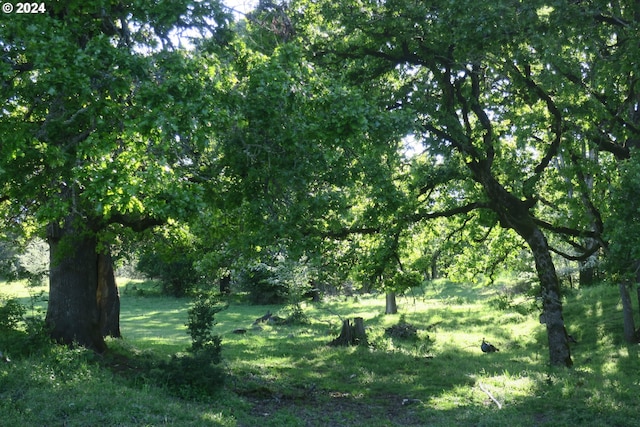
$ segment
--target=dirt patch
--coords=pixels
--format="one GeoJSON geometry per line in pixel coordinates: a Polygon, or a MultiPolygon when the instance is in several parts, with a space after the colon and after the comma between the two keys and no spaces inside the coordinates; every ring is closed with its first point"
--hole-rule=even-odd
{"type": "Polygon", "coordinates": [[[245,394],[243,398],[253,406],[250,413],[253,417],[267,421],[283,414],[288,414],[302,420],[305,426],[312,427],[321,427],[369,426],[374,423],[386,422],[390,425],[399,426],[424,426],[424,418],[416,411],[423,403],[396,396],[380,396],[373,398],[336,391],[317,390],[309,394],[297,396],[293,395],[251,396],[245,394]]]}

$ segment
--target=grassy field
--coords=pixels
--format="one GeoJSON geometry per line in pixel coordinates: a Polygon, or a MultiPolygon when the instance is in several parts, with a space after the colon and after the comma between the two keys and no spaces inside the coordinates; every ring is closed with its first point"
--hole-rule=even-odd
{"type": "MultiPolygon", "coordinates": [[[[384,336],[385,329],[401,322],[400,315],[384,315],[384,295],[332,298],[304,308],[310,323],[296,326],[252,325],[255,319],[269,311],[286,316],[286,309],[276,306],[248,306],[232,300],[228,309],[217,315],[216,332],[223,337],[223,367],[228,376],[225,385],[214,398],[185,400],[145,381],[141,376],[128,373],[127,361],[142,357],[167,357],[190,346],[185,326],[189,300],[158,296],[154,289],[132,282],[122,288],[121,340],[108,341],[115,355],[108,367],[86,351],[54,348],[45,356],[17,358],[0,366],[0,426],[161,426],[576,426],[631,426],[640,424],[638,346],[623,343],[619,299],[616,287],[601,286],[569,292],[565,302],[565,318],[570,333],[579,341],[572,348],[575,365],[571,370],[549,367],[545,333],[527,298],[508,296],[501,287],[485,288],[437,282],[398,300],[402,319],[418,328],[418,340],[403,340],[384,336]],[[340,331],[342,318],[364,317],[369,343],[365,346],[343,348],[326,346],[340,331]],[[498,353],[484,354],[479,349],[483,337],[501,349],[498,353]],[[248,329],[245,334],[233,334],[236,328],[248,329]],[[122,369],[114,369],[115,361],[122,361],[122,369]]],[[[0,294],[18,296],[37,310],[41,299],[31,297],[21,285],[1,285],[0,294]]]]}

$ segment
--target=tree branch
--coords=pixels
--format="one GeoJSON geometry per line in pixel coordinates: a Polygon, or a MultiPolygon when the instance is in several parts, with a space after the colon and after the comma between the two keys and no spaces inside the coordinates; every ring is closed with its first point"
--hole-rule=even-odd
{"type": "Polygon", "coordinates": [[[571,255],[567,253],[553,247],[549,246],[550,251],[559,255],[567,260],[574,261],[584,261],[588,259],[592,255],[599,250],[601,246],[598,244],[582,253],[581,255],[571,255]]]}
{"type": "Polygon", "coordinates": [[[349,236],[354,234],[363,235],[369,235],[378,233],[381,231],[381,227],[356,227],[352,228],[348,227],[338,230],[321,233],[322,237],[339,239],[343,239],[349,236]]]}
{"type": "Polygon", "coordinates": [[[553,157],[557,155],[562,138],[562,114],[549,94],[532,79],[529,75],[525,75],[514,63],[510,65],[517,75],[525,84],[540,100],[544,102],[552,118],[551,131],[554,135],[552,140],[549,145],[545,154],[538,164],[534,169],[534,177],[528,178],[536,181],[540,175],[547,167],[553,157]]]}
{"type": "Polygon", "coordinates": [[[480,66],[476,64],[473,64],[471,73],[472,89],[472,94],[473,98],[471,104],[471,108],[485,131],[483,137],[488,165],[490,167],[493,161],[495,154],[495,149],[493,145],[493,126],[487,114],[480,105],[480,66]]]}
{"type": "Polygon", "coordinates": [[[109,224],[119,224],[129,228],[136,232],[141,232],[154,227],[162,225],[166,223],[166,221],[161,219],[150,217],[139,217],[131,215],[125,214],[115,214],[111,215],[107,222],[109,224]]]}
{"type": "Polygon", "coordinates": [[[571,156],[573,163],[577,166],[576,173],[578,180],[581,198],[593,220],[597,232],[600,234],[604,231],[604,225],[601,214],[592,201],[588,194],[587,179],[582,170],[579,164],[579,157],[572,151],[571,156]]]}
{"type": "Polygon", "coordinates": [[[406,218],[411,222],[417,222],[428,219],[433,219],[437,218],[450,217],[461,214],[468,213],[474,210],[483,208],[490,209],[489,203],[483,202],[474,202],[469,204],[442,211],[417,213],[412,215],[406,218]]]}
{"type": "Polygon", "coordinates": [[[547,222],[537,218],[533,218],[534,223],[540,227],[555,233],[560,234],[576,237],[587,237],[597,239],[599,238],[599,234],[594,231],[583,230],[573,229],[568,227],[560,226],[556,226],[547,222]]]}

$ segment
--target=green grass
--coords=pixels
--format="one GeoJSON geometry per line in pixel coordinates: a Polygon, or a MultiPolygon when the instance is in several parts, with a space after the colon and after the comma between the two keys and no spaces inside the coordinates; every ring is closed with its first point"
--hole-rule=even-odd
{"type": "MultiPolygon", "coordinates": [[[[196,426],[468,426],[568,426],[635,425],[640,421],[637,388],[638,346],[623,343],[618,293],[615,287],[601,286],[570,292],[565,302],[565,318],[570,333],[580,341],[572,347],[575,366],[571,369],[549,367],[544,326],[538,323],[538,312],[530,311],[531,301],[522,296],[506,297],[497,288],[475,287],[438,282],[397,300],[405,320],[419,328],[418,340],[404,341],[385,337],[384,329],[399,322],[400,315],[384,316],[384,295],[326,299],[322,304],[304,306],[310,324],[290,326],[262,325],[255,329],[251,323],[268,310],[286,315],[283,308],[275,306],[247,306],[234,299],[228,309],[216,315],[216,332],[223,336],[223,367],[229,376],[223,389],[213,398],[190,401],[176,398],[164,389],[153,386],[134,375],[116,375],[95,362],[96,357],[79,350],[52,349],[45,357],[23,359],[0,365],[0,425],[96,425],[129,426],[157,425],[196,426]],[[364,317],[370,345],[337,349],[325,345],[339,334],[342,318],[364,317]],[[500,348],[499,353],[483,354],[478,347],[483,337],[500,348]],[[248,329],[244,335],[231,333],[236,328],[248,329]]],[[[185,349],[190,344],[185,325],[189,300],[159,296],[152,284],[138,283],[122,292],[121,330],[125,339],[108,341],[115,353],[129,357],[165,357],[185,349]]],[[[23,287],[13,284],[0,287],[2,295],[11,294],[30,301],[23,287]]]]}

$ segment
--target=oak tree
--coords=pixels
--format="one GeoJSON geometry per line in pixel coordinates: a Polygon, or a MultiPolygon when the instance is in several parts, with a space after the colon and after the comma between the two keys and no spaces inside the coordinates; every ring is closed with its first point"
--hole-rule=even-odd
{"type": "Polygon", "coordinates": [[[584,261],[602,246],[602,219],[587,185],[584,156],[580,160],[578,147],[588,145],[621,157],[628,156],[628,139],[636,133],[624,105],[636,105],[634,75],[627,58],[618,63],[601,58],[607,54],[619,55],[620,46],[610,44],[628,38],[637,12],[633,7],[592,2],[493,2],[455,1],[417,2],[413,0],[325,2],[300,1],[293,3],[309,54],[319,66],[341,70],[355,86],[370,87],[388,81],[387,110],[408,110],[414,115],[414,127],[406,131],[423,143],[424,153],[431,161],[417,164],[413,174],[418,177],[411,208],[395,216],[401,224],[419,223],[434,218],[482,212],[475,222],[488,229],[498,226],[516,233],[528,248],[534,260],[552,364],[570,366],[572,362],[562,312],[562,295],[552,253],[584,261]],[[567,199],[566,188],[577,183],[582,197],[567,199]],[[565,168],[555,168],[562,160],[568,160],[565,168]]]}
{"type": "Polygon", "coordinates": [[[215,125],[221,120],[224,102],[217,103],[220,110],[212,108],[225,83],[220,63],[212,53],[206,56],[179,47],[189,38],[207,37],[209,51],[226,41],[228,18],[217,1],[136,2],[70,1],[47,4],[45,13],[4,15],[0,31],[2,94],[4,101],[0,125],[0,200],[4,223],[31,234],[41,230],[49,242],[51,262],[49,303],[46,320],[54,339],[66,343],[76,342],[99,351],[105,350],[104,334],[118,335],[118,298],[108,248],[124,230],[139,231],[185,215],[199,205],[199,193],[190,179],[201,155],[215,142],[215,125]]]}

